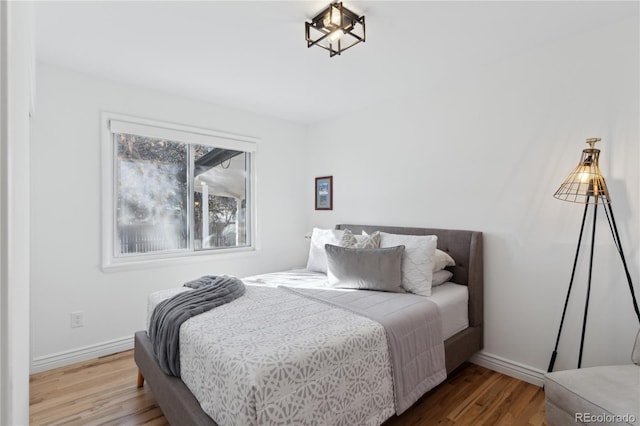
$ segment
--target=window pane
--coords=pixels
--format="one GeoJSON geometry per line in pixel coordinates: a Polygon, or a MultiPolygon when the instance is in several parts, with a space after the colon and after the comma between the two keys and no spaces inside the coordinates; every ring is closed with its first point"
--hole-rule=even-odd
{"type": "Polygon", "coordinates": [[[117,237],[115,250],[117,255],[159,252],[188,248],[188,214],[187,210],[188,190],[188,144],[121,133],[114,135],[117,148],[116,161],[116,215],[117,237]]]}
{"type": "Polygon", "coordinates": [[[247,228],[248,216],[246,207],[248,191],[250,154],[244,152],[198,145],[193,145],[194,157],[194,245],[195,249],[210,249],[248,246],[250,241],[247,228]]]}

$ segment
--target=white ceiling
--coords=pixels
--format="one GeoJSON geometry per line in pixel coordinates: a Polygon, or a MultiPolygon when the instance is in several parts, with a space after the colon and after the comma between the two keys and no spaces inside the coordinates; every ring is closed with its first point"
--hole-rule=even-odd
{"type": "Polygon", "coordinates": [[[329,1],[246,1],[36,2],[37,60],[113,80],[303,123],[314,123],[387,99],[419,93],[510,57],[596,27],[608,25],[638,13],[638,2],[522,2],[351,1],[345,0],[345,6],[366,16],[367,41],[331,59],[327,52],[317,47],[306,48],[303,23],[325,7],[329,1]]]}

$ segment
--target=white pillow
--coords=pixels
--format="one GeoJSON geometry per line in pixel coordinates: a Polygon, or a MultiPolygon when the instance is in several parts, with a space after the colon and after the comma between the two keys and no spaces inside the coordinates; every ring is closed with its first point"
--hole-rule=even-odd
{"type": "Polygon", "coordinates": [[[431,295],[434,259],[437,243],[437,236],[432,235],[426,236],[392,234],[381,232],[381,240],[380,247],[383,248],[404,245],[405,249],[402,262],[402,285],[407,291],[418,295],[427,296],[431,295]]]}
{"type": "Polygon", "coordinates": [[[325,244],[330,244],[340,246],[344,231],[340,230],[324,229],[314,228],[311,238],[308,260],[306,270],[318,272],[327,273],[327,258],[325,250],[325,244]]]}
{"type": "Polygon", "coordinates": [[[433,272],[441,270],[449,266],[455,266],[455,261],[450,255],[443,251],[437,249],[434,258],[434,263],[433,272]]]}
{"type": "Polygon", "coordinates": [[[443,284],[451,279],[453,275],[453,273],[445,269],[444,269],[437,271],[433,272],[432,287],[432,288],[443,284]]]}

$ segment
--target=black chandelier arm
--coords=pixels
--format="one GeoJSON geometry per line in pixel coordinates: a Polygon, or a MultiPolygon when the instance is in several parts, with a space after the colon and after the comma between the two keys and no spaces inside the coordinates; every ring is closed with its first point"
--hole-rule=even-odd
{"type": "Polygon", "coordinates": [[[598,202],[598,196],[596,196],[596,201],[594,205],[594,209],[592,229],[592,237],[591,241],[590,252],[588,276],[587,288],[584,312],[580,346],[577,368],[581,368],[585,336],[588,313],[588,310],[590,298],[590,294],[592,278],[593,261],[595,242],[596,226],[598,202]]]}
{"type": "Polygon", "coordinates": [[[633,286],[631,277],[626,260],[622,247],[620,238],[615,220],[611,203],[606,203],[605,210],[614,241],[621,259],[623,265],[632,299],[632,303],[637,317],[640,324],[640,311],[633,286]]]}
{"type": "Polygon", "coordinates": [[[550,360],[547,372],[552,372],[554,367],[557,355],[557,352],[564,322],[572,288],[581,245],[587,213],[589,205],[589,196],[587,196],[587,204],[586,202],[582,220],[574,261],[571,275],[560,323],[554,348],[550,360]]]}

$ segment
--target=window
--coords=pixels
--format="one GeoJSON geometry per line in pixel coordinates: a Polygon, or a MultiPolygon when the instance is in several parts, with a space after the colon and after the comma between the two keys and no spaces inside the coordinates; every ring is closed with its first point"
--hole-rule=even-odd
{"type": "Polygon", "coordinates": [[[203,254],[214,251],[225,252],[253,247],[253,172],[256,142],[251,138],[171,125],[152,123],[146,120],[117,119],[107,115],[104,122],[107,128],[105,147],[108,175],[105,180],[111,183],[112,188],[107,188],[108,218],[105,233],[105,247],[104,266],[203,254]]]}

